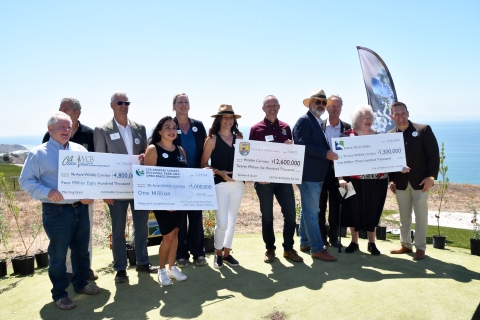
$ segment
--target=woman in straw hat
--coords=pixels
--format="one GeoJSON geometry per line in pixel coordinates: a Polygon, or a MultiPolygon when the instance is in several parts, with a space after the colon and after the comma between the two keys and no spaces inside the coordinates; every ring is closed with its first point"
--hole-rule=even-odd
{"type": "Polygon", "coordinates": [[[230,254],[238,212],[244,191],[244,183],[241,181],[234,181],[232,177],[236,137],[243,138],[243,136],[238,129],[237,119],[242,116],[235,114],[231,105],[222,104],[218,109],[218,113],[211,116],[215,119],[205,142],[201,162],[202,167],[212,169],[214,173],[218,209],[216,212],[216,224],[214,236],[214,241],[216,252],[214,263],[214,267],[218,269],[223,267],[223,261],[231,266],[238,266],[239,262],[230,254]],[[210,166],[208,163],[210,159],[210,166]]]}

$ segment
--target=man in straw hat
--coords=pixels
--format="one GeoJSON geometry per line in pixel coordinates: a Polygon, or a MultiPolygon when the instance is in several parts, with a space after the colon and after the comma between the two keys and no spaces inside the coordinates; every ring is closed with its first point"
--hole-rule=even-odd
{"type": "Polygon", "coordinates": [[[318,221],[320,195],[323,183],[327,175],[330,161],[338,159],[338,155],[331,151],[325,135],[322,129],[322,124],[321,115],[325,112],[325,108],[327,104],[327,99],[324,90],[314,90],[310,97],[303,100],[303,104],[310,110],[307,113],[299,118],[293,129],[293,136],[295,144],[305,145],[305,153],[302,182],[298,186],[301,196],[302,210],[300,220],[299,234],[300,236],[300,250],[303,252],[310,252],[313,258],[325,261],[336,261],[337,258],[329,254],[323,243],[318,221]]]}

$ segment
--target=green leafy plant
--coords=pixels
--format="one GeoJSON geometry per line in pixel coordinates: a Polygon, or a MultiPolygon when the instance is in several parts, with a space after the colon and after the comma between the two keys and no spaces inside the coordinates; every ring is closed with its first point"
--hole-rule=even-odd
{"type": "Polygon", "coordinates": [[[469,208],[473,211],[473,216],[471,222],[473,226],[474,235],[474,239],[479,240],[480,240],[480,230],[477,218],[477,211],[475,207],[470,203],[468,203],[469,208]]]}
{"type": "Polygon", "coordinates": [[[203,211],[203,221],[204,237],[207,238],[211,238],[214,236],[214,232],[216,221],[215,211],[213,210],[205,210],[207,211],[203,211]]]}
{"type": "Polygon", "coordinates": [[[302,208],[301,201],[297,195],[295,195],[295,209],[297,220],[298,221],[300,221],[300,216],[302,208]]]}
{"type": "Polygon", "coordinates": [[[441,179],[437,181],[438,188],[435,192],[431,191],[430,193],[434,202],[434,203],[438,205],[438,212],[435,216],[437,220],[438,236],[441,236],[440,229],[440,218],[442,206],[448,202],[448,197],[446,196],[449,185],[449,178],[447,177],[448,167],[445,163],[445,157],[446,159],[445,152],[444,144],[442,141],[442,145],[440,155],[440,165],[439,172],[441,179]]]}
{"type": "Polygon", "coordinates": [[[95,230],[94,237],[95,241],[103,247],[105,247],[111,244],[110,237],[110,235],[112,231],[112,223],[111,219],[110,210],[107,204],[103,202],[103,214],[101,218],[98,222],[96,222],[97,226],[98,227],[93,229],[95,230]]]}
{"type": "MultiPolygon", "coordinates": [[[[40,205],[36,205],[36,212],[34,216],[22,221],[21,211],[17,204],[17,201],[14,193],[9,189],[8,184],[4,176],[0,175],[0,189],[2,197],[1,200],[5,207],[5,212],[13,218],[15,224],[12,230],[18,232],[25,251],[25,256],[27,256],[30,249],[43,228],[41,209],[40,205]]],[[[4,221],[9,218],[4,216],[4,221]]]]}

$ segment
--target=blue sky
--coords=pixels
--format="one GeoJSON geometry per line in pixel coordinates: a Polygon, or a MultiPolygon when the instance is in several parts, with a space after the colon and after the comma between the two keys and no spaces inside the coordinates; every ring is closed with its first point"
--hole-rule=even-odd
{"type": "Polygon", "coordinates": [[[279,98],[281,106],[279,117],[293,126],[297,118],[307,110],[301,103],[314,89],[323,88],[327,94],[340,94],[344,99],[343,119],[348,120],[354,107],[367,101],[356,46],[368,47],[378,53],[386,63],[393,77],[399,100],[409,105],[411,119],[420,122],[444,120],[480,120],[480,96],[475,94],[480,88],[479,36],[480,32],[480,1],[474,1],[236,1],[0,1],[0,92],[2,99],[0,136],[41,134],[45,132],[47,116],[57,109],[61,98],[70,96],[79,99],[83,107],[81,121],[94,128],[113,117],[108,101],[114,91],[126,91],[131,101],[130,117],[151,129],[161,117],[171,114],[171,100],[175,93],[182,92],[189,94],[191,105],[191,117],[203,120],[207,128],[211,125],[211,116],[222,103],[232,104],[235,111],[244,117],[238,121],[242,127],[262,120],[261,102],[266,95],[273,94],[279,98]]]}

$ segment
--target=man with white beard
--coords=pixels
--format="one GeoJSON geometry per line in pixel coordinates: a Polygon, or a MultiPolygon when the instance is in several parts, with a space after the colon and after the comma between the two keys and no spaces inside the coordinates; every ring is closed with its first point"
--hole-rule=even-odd
{"type": "Polygon", "coordinates": [[[338,159],[338,155],[331,151],[325,135],[322,129],[322,121],[320,117],[325,111],[327,103],[327,99],[323,90],[314,90],[310,97],[303,100],[303,104],[310,110],[307,113],[299,118],[293,129],[294,144],[305,145],[305,152],[302,183],[298,185],[301,196],[302,210],[300,218],[300,225],[299,229],[300,241],[300,250],[303,252],[310,252],[312,258],[319,259],[325,261],[336,261],[337,258],[329,254],[323,242],[318,222],[318,215],[320,211],[319,204],[321,190],[329,168],[330,161],[338,159]]]}

